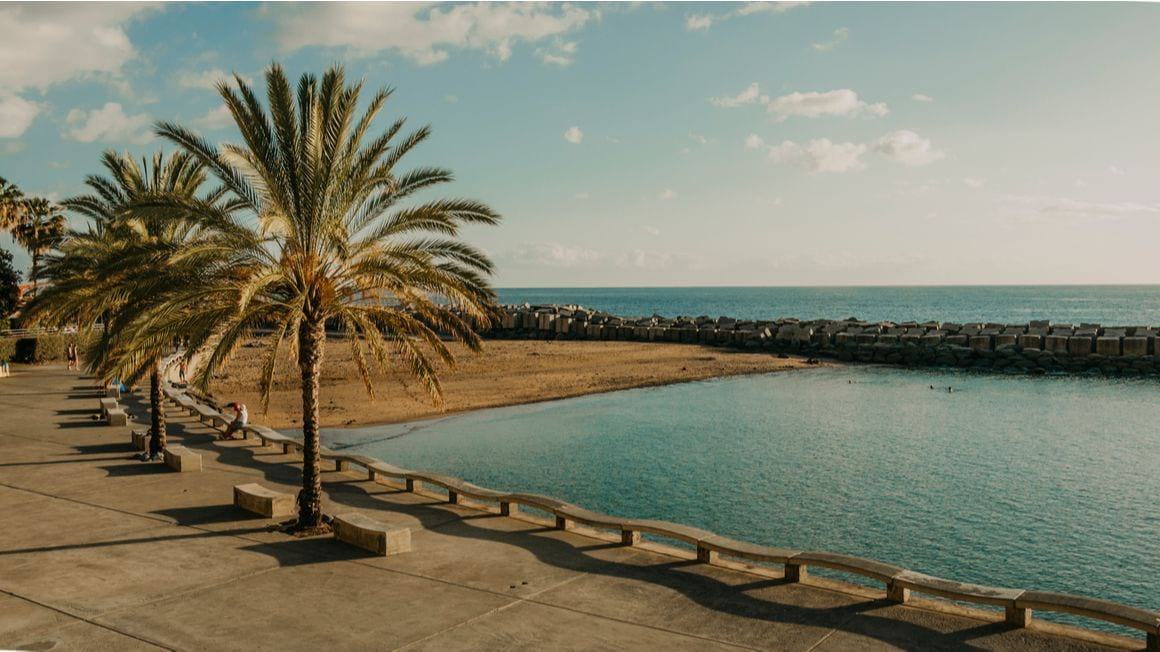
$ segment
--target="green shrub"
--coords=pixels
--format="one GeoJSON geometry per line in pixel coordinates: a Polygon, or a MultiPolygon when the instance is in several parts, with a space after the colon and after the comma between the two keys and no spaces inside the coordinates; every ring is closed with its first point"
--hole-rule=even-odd
{"type": "Polygon", "coordinates": [[[65,337],[61,335],[43,335],[36,337],[16,339],[14,357],[16,361],[24,363],[33,363],[38,364],[55,361],[64,361],[67,343],[65,337]]]}
{"type": "Polygon", "coordinates": [[[16,350],[16,338],[6,337],[4,338],[0,338],[0,361],[12,360],[14,358],[16,350]]]}

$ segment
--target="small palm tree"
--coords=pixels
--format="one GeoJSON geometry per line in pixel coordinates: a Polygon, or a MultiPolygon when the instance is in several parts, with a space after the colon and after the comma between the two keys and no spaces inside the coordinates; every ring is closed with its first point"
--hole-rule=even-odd
{"type": "Polygon", "coordinates": [[[60,207],[43,198],[32,198],[24,202],[25,209],[23,217],[13,228],[14,239],[29,252],[32,264],[30,277],[33,286],[32,291],[34,297],[37,291],[39,278],[38,271],[40,258],[63,240],[67,224],[66,219],[60,207]]]}
{"type": "Polygon", "coordinates": [[[235,88],[222,82],[218,88],[245,142],[215,146],[188,129],[169,123],[158,123],[157,133],[197,157],[221,182],[245,214],[238,216],[190,202],[153,203],[157,208],[180,206],[212,223],[220,238],[199,250],[207,256],[188,270],[190,280],[167,293],[164,303],[148,311],[134,327],[137,334],[190,332],[194,346],[208,352],[193,381],[203,388],[256,329],[270,329],[262,383],[263,408],[268,406],[276,359],[284,352],[297,361],[302,387],[304,462],[297,528],[308,533],[322,530],[319,418],[320,379],[328,328],[345,334],[369,396],[375,397],[368,357],[382,367],[399,361],[423,384],[437,404],[442,396],[432,354],[450,365],[455,358],[440,336],[441,332],[477,351],[482,344],[474,329],[489,322],[495,299],[486,279],[493,266],[483,253],[456,238],[462,224],[496,224],[500,216],[479,201],[443,199],[403,206],[416,193],[452,180],[450,171],[428,167],[400,172],[399,161],[431,134],[426,126],[401,138],[402,118],[371,139],[367,135],[392,91],[378,91],[361,114],[356,111],[363,84],[347,84],[342,67],[331,68],[320,79],[303,74],[294,93],[281,67],[274,63],[265,74],[267,108],[240,76],[235,88]],[[186,315],[175,323],[171,314],[186,315]]]}
{"type": "MultiPolygon", "coordinates": [[[[57,256],[51,256],[46,264],[46,276],[54,282],[28,309],[37,320],[76,321],[84,329],[102,321],[106,327],[84,352],[87,366],[107,380],[116,377],[132,383],[148,372],[150,379],[150,457],[157,458],[167,442],[160,361],[170,343],[156,338],[135,338],[130,344],[121,334],[144,306],[156,301],[172,281],[173,258],[180,258],[182,250],[206,234],[201,225],[182,218],[178,211],[132,211],[134,203],[164,195],[174,200],[197,200],[197,193],[208,176],[195,158],[181,151],[167,158],[161,151],[141,163],[128,156],[106,150],[101,161],[109,177],[89,175],[85,182],[92,193],[66,199],[61,205],[92,220],[87,232],[72,232],[57,256]]],[[[220,190],[200,198],[211,206],[222,196],[220,190]]]]}

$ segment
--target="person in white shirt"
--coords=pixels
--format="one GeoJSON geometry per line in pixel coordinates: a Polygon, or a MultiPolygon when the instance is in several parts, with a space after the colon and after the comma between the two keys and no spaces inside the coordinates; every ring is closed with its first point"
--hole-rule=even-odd
{"type": "Polygon", "coordinates": [[[239,431],[247,425],[248,419],[248,411],[245,403],[234,402],[225,406],[234,410],[235,416],[234,420],[229,424],[226,430],[220,437],[220,439],[227,439],[244,438],[244,435],[235,438],[233,434],[239,431]]]}

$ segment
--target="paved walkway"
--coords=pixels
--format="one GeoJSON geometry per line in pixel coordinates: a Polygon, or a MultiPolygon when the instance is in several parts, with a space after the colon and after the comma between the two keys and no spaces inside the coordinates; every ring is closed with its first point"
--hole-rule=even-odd
{"type": "MultiPolygon", "coordinates": [[[[0,648],[30,649],[472,649],[777,649],[781,650],[970,649],[1092,650],[1109,648],[1057,635],[1058,627],[1039,623],[1030,631],[919,606],[895,606],[874,593],[810,584],[797,584],[690,561],[441,502],[347,474],[326,474],[327,512],[366,511],[389,523],[413,528],[413,552],[376,558],[326,537],[301,540],[270,531],[270,522],[232,508],[232,485],[255,481],[294,492],[299,472],[287,455],[246,442],[215,442],[205,428],[185,417],[171,418],[171,438],[203,453],[205,471],[183,474],[131,459],[127,428],[108,428],[91,419],[98,401],[90,383],[57,365],[34,369],[18,368],[0,383],[0,648]]],[[[145,409],[129,400],[132,412],[144,421],[145,409]]]]}

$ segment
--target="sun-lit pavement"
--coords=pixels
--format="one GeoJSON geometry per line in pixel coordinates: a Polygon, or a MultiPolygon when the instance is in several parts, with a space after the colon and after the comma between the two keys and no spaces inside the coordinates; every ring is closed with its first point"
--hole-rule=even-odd
{"type": "MultiPolygon", "coordinates": [[[[436,649],[879,649],[1103,649],[1093,644],[1055,635],[1048,624],[1028,630],[917,606],[897,606],[868,594],[797,584],[694,562],[487,513],[365,481],[359,474],[326,474],[327,512],[364,511],[389,524],[413,528],[413,552],[391,557],[375,557],[326,537],[299,540],[271,530],[271,522],[232,507],[232,485],[256,482],[294,492],[299,472],[287,455],[246,442],[216,443],[204,426],[171,412],[171,438],[204,454],[205,470],[178,475],[161,465],[132,460],[127,428],[104,427],[92,419],[98,401],[91,382],[58,366],[16,369],[0,384],[0,648],[31,649],[436,649]]],[[[130,410],[143,422],[146,410],[130,397],[130,410]]]]}

